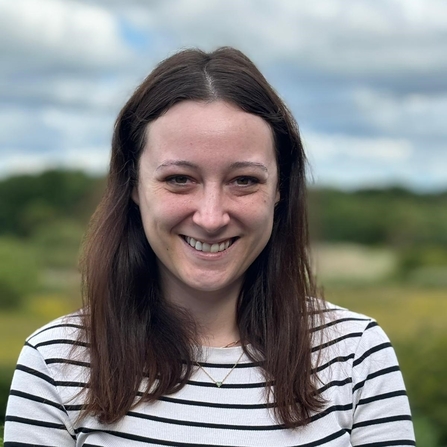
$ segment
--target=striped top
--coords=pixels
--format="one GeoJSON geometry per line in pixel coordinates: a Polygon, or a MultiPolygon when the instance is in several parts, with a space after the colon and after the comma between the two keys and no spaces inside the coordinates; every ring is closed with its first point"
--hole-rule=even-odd
{"type": "Polygon", "coordinates": [[[257,446],[348,447],[415,446],[408,399],[394,351],[387,337],[374,320],[362,315],[330,305],[325,314],[325,324],[315,332],[323,335],[321,355],[318,372],[322,384],[320,390],[327,402],[324,410],[313,415],[310,423],[302,428],[286,429],[276,421],[265,395],[265,381],[261,368],[247,358],[240,347],[224,348],[204,348],[201,363],[206,372],[217,381],[221,381],[240,358],[239,362],[219,389],[202,368],[197,368],[185,387],[173,395],[166,396],[154,403],[140,403],[116,424],[102,425],[94,418],[88,417],[76,422],[83,400],[82,389],[88,380],[89,370],[87,346],[79,346],[72,353],[72,347],[81,329],[79,315],[73,314],[56,320],[42,328],[29,337],[20,355],[13,381],[7,409],[4,440],[6,447],[47,446],[121,447],[162,446],[257,446]]]}

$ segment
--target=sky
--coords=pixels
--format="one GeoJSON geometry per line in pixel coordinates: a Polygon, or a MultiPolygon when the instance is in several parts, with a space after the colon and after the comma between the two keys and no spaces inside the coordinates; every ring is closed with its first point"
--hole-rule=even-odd
{"type": "Polygon", "coordinates": [[[311,167],[309,182],[314,185],[349,189],[401,186],[422,192],[447,190],[447,0],[74,0],[0,0],[0,178],[20,173],[32,173],[55,167],[82,169],[95,174],[105,174],[110,154],[110,141],[115,118],[128,97],[158,62],[183,48],[196,47],[209,51],[224,45],[237,47],[253,60],[290,108],[298,122],[311,167]]]}

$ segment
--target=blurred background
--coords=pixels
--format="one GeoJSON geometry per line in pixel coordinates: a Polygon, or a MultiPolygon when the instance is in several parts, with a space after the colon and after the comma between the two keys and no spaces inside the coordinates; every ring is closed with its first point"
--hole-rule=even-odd
{"type": "Polygon", "coordinates": [[[90,216],[102,195],[114,120],[124,102],[157,62],[180,49],[192,46],[208,50],[227,44],[241,49],[255,62],[288,105],[298,121],[311,166],[309,180],[315,270],[328,300],[375,317],[388,333],[398,353],[411,402],[420,447],[447,446],[447,12],[445,0],[187,0],[0,0],[0,339],[0,427],[14,364],[26,336],[46,322],[81,306],[77,265],[80,243],[90,216]]]}

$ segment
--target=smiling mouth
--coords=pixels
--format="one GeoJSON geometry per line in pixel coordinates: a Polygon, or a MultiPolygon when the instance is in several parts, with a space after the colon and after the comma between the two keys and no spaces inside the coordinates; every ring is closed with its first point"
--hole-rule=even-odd
{"type": "Polygon", "coordinates": [[[211,244],[197,240],[191,237],[187,236],[182,236],[185,241],[193,248],[198,251],[213,253],[216,253],[224,251],[230,247],[234,242],[237,238],[232,238],[222,242],[218,243],[211,244]]]}

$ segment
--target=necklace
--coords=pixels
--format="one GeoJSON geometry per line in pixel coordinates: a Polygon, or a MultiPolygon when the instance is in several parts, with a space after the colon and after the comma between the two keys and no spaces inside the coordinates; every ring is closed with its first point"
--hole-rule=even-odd
{"type": "Polygon", "coordinates": [[[211,379],[218,388],[220,388],[225,381],[230,375],[236,367],[240,361],[244,353],[243,351],[240,356],[236,362],[230,370],[226,375],[221,381],[217,381],[207,372],[203,366],[201,366],[197,361],[196,363],[199,368],[211,379]]]}

